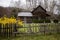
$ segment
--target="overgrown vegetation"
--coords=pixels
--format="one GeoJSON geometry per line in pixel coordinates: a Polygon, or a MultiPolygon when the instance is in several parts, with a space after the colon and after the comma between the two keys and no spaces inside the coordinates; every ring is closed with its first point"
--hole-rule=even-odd
{"type": "Polygon", "coordinates": [[[56,20],[53,20],[54,23],[58,23],[59,21],[55,19],[56,20]]]}
{"type": "Polygon", "coordinates": [[[25,36],[21,35],[20,37],[12,37],[8,38],[2,37],[4,38],[0,37],[0,40],[60,40],[60,35],[58,34],[55,35],[23,35],[25,36]]]}

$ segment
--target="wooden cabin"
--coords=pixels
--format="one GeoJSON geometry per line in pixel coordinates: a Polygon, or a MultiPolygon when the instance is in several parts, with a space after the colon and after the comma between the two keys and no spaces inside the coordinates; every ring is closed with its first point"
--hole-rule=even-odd
{"type": "Polygon", "coordinates": [[[25,22],[29,23],[32,22],[33,18],[34,20],[37,19],[37,20],[44,19],[49,19],[47,18],[51,15],[47,14],[47,12],[44,8],[39,5],[38,7],[33,10],[33,11],[29,13],[30,12],[22,12],[18,13],[18,17],[20,17],[20,19],[24,19],[25,21],[25,22]],[[33,16],[30,16],[31,15],[33,16]]]}
{"type": "Polygon", "coordinates": [[[33,18],[38,19],[49,19],[47,18],[51,15],[47,14],[47,12],[44,8],[39,5],[38,7],[34,9],[31,13],[33,14],[33,18]]]}

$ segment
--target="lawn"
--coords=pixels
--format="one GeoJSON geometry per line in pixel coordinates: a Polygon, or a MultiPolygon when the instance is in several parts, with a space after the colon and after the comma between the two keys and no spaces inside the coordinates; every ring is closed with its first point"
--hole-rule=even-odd
{"type": "Polygon", "coordinates": [[[18,37],[13,37],[7,38],[3,37],[5,38],[0,37],[0,40],[60,40],[60,35],[59,34],[57,35],[25,35],[18,37]]]}

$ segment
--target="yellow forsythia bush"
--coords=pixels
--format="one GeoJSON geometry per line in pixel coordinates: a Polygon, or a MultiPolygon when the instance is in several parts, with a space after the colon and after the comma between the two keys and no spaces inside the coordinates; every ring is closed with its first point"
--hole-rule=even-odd
{"type": "Polygon", "coordinates": [[[17,22],[17,25],[23,25],[23,22],[20,20],[15,20],[17,19],[13,17],[9,18],[5,16],[0,18],[0,23],[5,25],[6,24],[16,24],[17,22]]]}

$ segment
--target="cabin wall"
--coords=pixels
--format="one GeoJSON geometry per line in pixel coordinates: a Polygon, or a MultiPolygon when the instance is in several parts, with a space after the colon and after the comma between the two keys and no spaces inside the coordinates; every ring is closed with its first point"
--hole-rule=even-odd
{"type": "MultiPolygon", "coordinates": [[[[38,16],[33,16],[33,17],[26,17],[26,20],[24,19],[25,17],[18,17],[19,20],[22,20],[25,23],[26,22],[26,23],[33,23],[34,20],[38,21],[38,20],[42,20],[42,18],[38,16]]],[[[48,19],[48,17],[46,17],[45,19],[48,19]]],[[[43,19],[44,19],[44,18],[43,19]]]]}
{"type": "Polygon", "coordinates": [[[26,21],[26,23],[32,23],[32,17],[22,17],[17,18],[21,20],[24,22],[26,21]],[[26,20],[24,19],[26,18],[26,20]]]}

